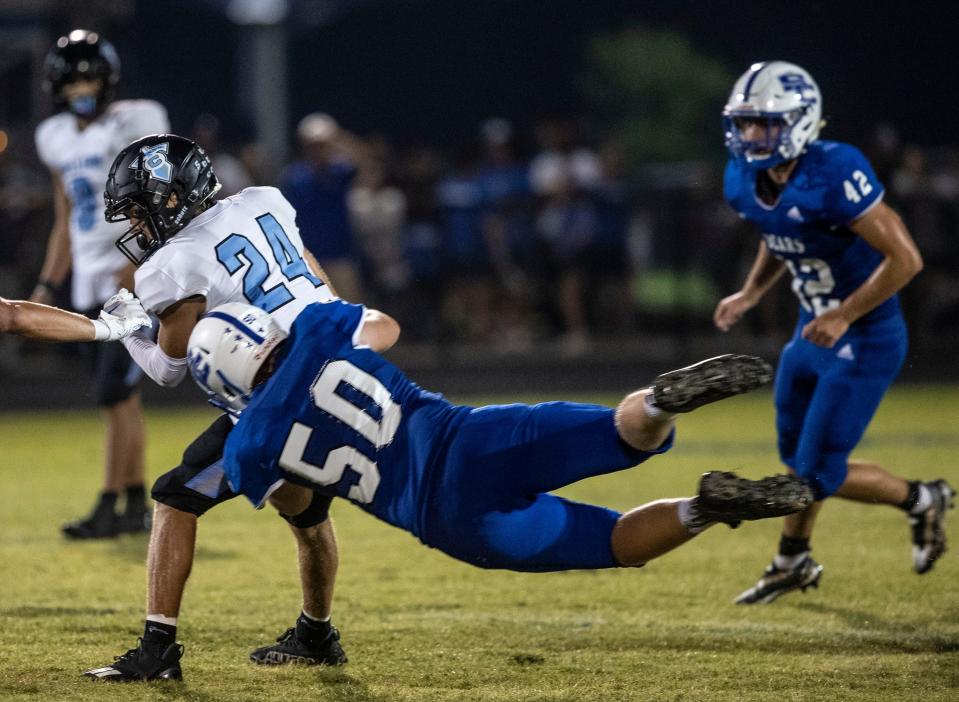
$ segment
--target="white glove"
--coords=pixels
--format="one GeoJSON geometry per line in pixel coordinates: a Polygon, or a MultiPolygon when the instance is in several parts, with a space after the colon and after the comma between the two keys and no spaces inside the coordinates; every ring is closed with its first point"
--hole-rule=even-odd
{"type": "Polygon", "coordinates": [[[137,298],[131,293],[125,289],[121,290],[105,302],[97,320],[91,320],[95,328],[95,341],[113,341],[126,337],[141,328],[152,328],[152,321],[137,298]]]}

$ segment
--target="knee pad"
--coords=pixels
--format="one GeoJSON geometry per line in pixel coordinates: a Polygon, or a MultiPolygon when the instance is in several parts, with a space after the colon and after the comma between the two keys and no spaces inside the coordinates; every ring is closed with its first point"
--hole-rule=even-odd
{"type": "Polygon", "coordinates": [[[324,495],[314,492],[310,503],[305,510],[294,516],[292,516],[280,513],[280,516],[284,519],[292,526],[299,529],[306,529],[317,525],[325,521],[329,515],[329,508],[332,501],[332,497],[324,495]]]}

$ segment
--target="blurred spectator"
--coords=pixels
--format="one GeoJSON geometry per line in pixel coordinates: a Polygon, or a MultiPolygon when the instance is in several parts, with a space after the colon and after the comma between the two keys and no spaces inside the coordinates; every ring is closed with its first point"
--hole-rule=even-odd
{"type": "Polygon", "coordinates": [[[436,151],[426,146],[417,146],[407,152],[401,162],[400,183],[406,196],[407,214],[404,234],[405,258],[410,277],[410,284],[404,299],[412,313],[401,319],[406,338],[435,341],[440,338],[440,317],[443,278],[442,243],[439,209],[436,196],[436,187],[440,177],[441,163],[436,151]]]}
{"type": "Polygon", "coordinates": [[[193,138],[209,155],[221,186],[218,197],[227,197],[253,185],[253,179],[242,161],[227,151],[222,149],[220,120],[212,114],[202,112],[195,121],[192,130],[193,138]]]}
{"type": "Polygon", "coordinates": [[[539,124],[537,128],[537,137],[541,150],[530,164],[530,182],[535,193],[547,197],[559,190],[570,187],[581,190],[591,190],[599,182],[601,171],[600,162],[595,152],[577,143],[575,128],[568,119],[549,119],[539,124]]]}
{"type": "Polygon", "coordinates": [[[492,329],[492,258],[483,227],[485,199],[479,173],[477,153],[474,144],[460,146],[454,155],[452,172],[441,179],[436,188],[436,196],[441,215],[445,276],[443,312],[445,322],[466,339],[473,341],[488,340],[492,329]]]}
{"type": "Polygon", "coordinates": [[[907,223],[925,261],[924,271],[913,283],[902,291],[901,298],[907,315],[919,337],[923,332],[936,333],[943,327],[959,328],[959,287],[955,284],[959,276],[959,209],[956,204],[959,193],[959,171],[955,155],[942,154],[936,168],[931,166],[925,152],[911,147],[903,150],[900,168],[895,171],[891,180],[891,189],[903,218],[907,223]]]}
{"type": "Polygon", "coordinates": [[[388,181],[386,164],[381,156],[371,155],[361,161],[354,187],[350,193],[349,200],[351,219],[359,250],[362,255],[370,304],[377,306],[388,306],[410,285],[410,269],[405,257],[404,231],[407,203],[404,193],[388,181]]]}
{"type": "Polygon", "coordinates": [[[512,125],[506,119],[494,118],[483,123],[481,129],[484,157],[479,173],[479,180],[484,199],[484,237],[488,245],[499,288],[496,293],[495,310],[497,322],[494,338],[497,348],[505,353],[529,349],[532,339],[531,306],[535,304],[541,269],[528,167],[517,158],[512,125]]]}
{"type": "Polygon", "coordinates": [[[362,301],[362,291],[348,208],[348,194],[356,172],[356,163],[360,148],[357,139],[341,128],[331,116],[320,113],[312,113],[303,118],[298,125],[297,134],[302,151],[303,159],[290,165],[282,176],[281,190],[297,211],[297,222],[306,248],[310,250],[328,274],[339,295],[344,299],[355,302],[362,301]]]}
{"type": "Polygon", "coordinates": [[[599,224],[598,214],[592,196],[601,178],[600,162],[594,151],[577,144],[572,124],[565,120],[551,120],[541,124],[538,129],[541,151],[531,162],[530,179],[534,192],[541,197],[542,205],[537,221],[538,230],[547,247],[552,283],[563,330],[561,341],[562,351],[567,356],[580,356],[588,351],[590,343],[586,304],[584,299],[587,268],[584,254],[597,236],[599,224]]]}

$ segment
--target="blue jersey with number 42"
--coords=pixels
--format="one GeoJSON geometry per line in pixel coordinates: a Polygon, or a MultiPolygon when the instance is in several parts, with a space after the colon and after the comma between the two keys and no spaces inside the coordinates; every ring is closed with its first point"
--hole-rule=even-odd
{"type": "Polygon", "coordinates": [[[450,438],[470,409],[451,405],[440,395],[422,390],[393,365],[367,347],[356,347],[364,307],[337,301],[308,305],[294,322],[276,373],[255,393],[229,437],[224,452],[225,472],[233,490],[246,496],[256,506],[262,505],[272,486],[282,479],[300,483],[327,495],[345,497],[376,516],[422,538],[425,513],[429,506],[430,479],[434,466],[441,462],[450,438]]]}
{"type": "MultiPolygon", "coordinates": [[[[815,141],[807,147],[775,204],[770,205],[760,200],[756,188],[757,173],[736,160],[730,160],[725,170],[724,187],[726,200],[745,219],[758,225],[770,252],[785,263],[793,277],[792,287],[800,301],[802,322],[836,307],[870,276],[884,256],[849,229],[850,224],[882,199],[884,190],[865,156],[853,146],[835,141],[815,141]]],[[[859,320],[857,325],[883,319],[900,313],[897,298],[893,296],[859,320]]]]}

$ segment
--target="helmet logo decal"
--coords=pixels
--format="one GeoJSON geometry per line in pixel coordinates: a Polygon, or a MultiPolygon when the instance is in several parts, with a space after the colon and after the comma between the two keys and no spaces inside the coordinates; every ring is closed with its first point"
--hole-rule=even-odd
{"type": "Polygon", "coordinates": [[[784,90],[797,93],[800,96],[802,105],[809,105],[814,104],[817,100],[815,93],[815,87],[805,80],[804,75],[797,73],[786,73],[778,77],[784,90]],[[807,95],[807,91],[811,91],[812,95],[807,95]]]}
{"type": "MultiPolygon", "coordinates": [[[[167,158],[167,154],[169,150],[169,142],[143,147],[142,154],[143,167],[150,173],[151,177],[157,180],[168,183],[172,182],[173,169],[172,165],[167,158]]],[[[130,164],[130,169],[136,169],[139,164],[139,158],[130,164]]]]}

